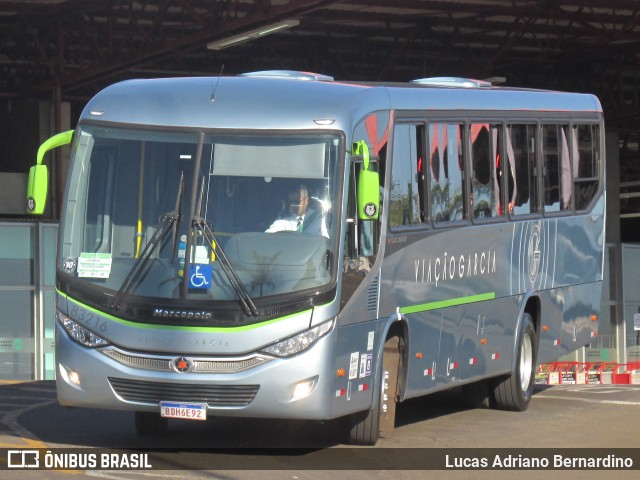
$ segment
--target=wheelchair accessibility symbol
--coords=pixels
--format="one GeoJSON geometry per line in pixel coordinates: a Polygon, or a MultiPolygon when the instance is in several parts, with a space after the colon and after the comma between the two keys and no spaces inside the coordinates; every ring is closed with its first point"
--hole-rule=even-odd
{"type": "Polygon", "coordinates": [[[189,288],[196,289],[207,289],[211,286],[212,276],[212,266],[205,264],[190,265],[189,278],[189,288]]]}

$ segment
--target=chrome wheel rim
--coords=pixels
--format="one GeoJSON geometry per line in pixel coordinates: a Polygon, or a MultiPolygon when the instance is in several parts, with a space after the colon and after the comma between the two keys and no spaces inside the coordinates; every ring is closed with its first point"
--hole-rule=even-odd
{"type": "Polygon", "coordinates": [[[520,384],[523,392],[527,391],[531,382],[533,363],[533,354],[532,356],[533,349],[531,337],[527,334],[525,332],[520,351],[520,360],[519,364],[520,380],[520,384]]]}

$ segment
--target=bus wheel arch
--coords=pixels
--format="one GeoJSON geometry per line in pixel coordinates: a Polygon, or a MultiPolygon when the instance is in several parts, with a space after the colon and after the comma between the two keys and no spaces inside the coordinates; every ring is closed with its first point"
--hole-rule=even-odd
{"type": "Polygon", "coordinates": [[[385,341],[382,347],[377,370],[378,374],[374,386],[375,395],[372,402],[372,407],[367,411],[358,413],[352,416],[349,428],[349,443],[359,445],[374,445],[380,437],[384,438],[390,436],[395,428],[396,408],[401,392],[400,385],[404,384],[406,360],[406,354],[407,324],[399,319],[391,323],[385,334],[385,341]]]}
{"type": "Polygon", "coordinates": [[[541,309],[540,300],[537,295],[531,295],[527,300],[524,306],[523,313],[528,313],[532,319],[536,333],[536,345],[540,344],[539,343],[541,328],[541,309]]]}
{"type": "Polygon", "coordinates": [[[397,347],[399,354],[399,363],[397,369],[397,380],[396,397],[400,402],[404,397],[404,393],[406,384],[407,372],[407,368],[409,364],[408,356],[409,352],[408,344],[409,340],[408,323],[403,317],[397,317],[399,318],[390,324],[385,336],[385,343],[383,347],[383,352],[391,338],[397,338],[397,347]]]}

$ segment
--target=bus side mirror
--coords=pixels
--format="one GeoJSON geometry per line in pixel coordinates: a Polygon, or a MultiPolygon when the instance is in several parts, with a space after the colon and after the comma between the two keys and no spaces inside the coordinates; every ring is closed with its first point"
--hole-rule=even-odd
{"type": "Polygon", "coordinates": [[[371,165],[368,146],[361,140],[352,144],[352,154],[360,156],[363,162],[362,168],[360,170],[357,182],[357,194],[358,216],[360,220],[378,220],[380,204],[379,173],[370,169],[371,165]]]}
{"type": "Polygon", "coordinates": [[[27,212],[30,214],[41,215],[44,211],[46,203],[48,186],[48,173],[47,166],[42,164],[44,156],[47,152],[55,148],[71,143],[74,131],[70,130],[53,136],[44,142],[38,149],[36,165],[30,168],[27,189],[27,212]]]}
{"type": "Polygon", "coordinates": [[[27,210],[29,214],[41,215],[44,211],[46,203],[48,184],[48,173],[47,166],[41,164],[32,166],[29,171],[27,190],[27,210]]]}

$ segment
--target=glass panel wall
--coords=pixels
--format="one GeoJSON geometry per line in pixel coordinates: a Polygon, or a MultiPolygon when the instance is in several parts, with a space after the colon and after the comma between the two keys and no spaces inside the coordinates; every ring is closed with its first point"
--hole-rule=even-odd
{"type": "Polygon", "coordinates": [[[55,363],[54,359],[55,341],[54,329],[55,309],[55,283],[56,251],[58,228],[58,224],[44,224],[40,223],[39,228],[40,273],[38,290],[42,301],[39,306],[41,314],[37,316],[41,319],[39,330],[42,341],[42,347],[40,351],[40,357],[41,363],[39,367],[41,378],[52,381],[55,377],[55,363]]]}
{"type": "Polygon", "coordinates": [[[624,341],[626,350],[626,362],[636,362],[640,361],[640,286],[637,280],[638,271],[640,271],[640,245],[634,244],[622,244],[623,286],[624,341]]]}
{"type": "Polygon", "coordinates": [[[0,224],[0,380],[26,380],[53,379],[55,374],[54,361],[54,327],[55,289],[55,265],[57,224],[17,222],[0,224]]]}
{"type": "Polygon", "coordinates": [[[35,243],[33,225],[0,224],[0,306],[0,374],[0,378],[12,380],[26,380],[34,378],[35,361],[34,312],[34,265],[35,243]]]}

